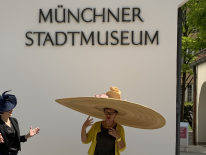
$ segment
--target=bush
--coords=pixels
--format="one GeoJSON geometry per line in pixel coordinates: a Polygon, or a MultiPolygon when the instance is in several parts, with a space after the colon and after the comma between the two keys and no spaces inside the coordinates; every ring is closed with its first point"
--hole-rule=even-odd
{"type": "Polygon", "coordinates": [[[193,106],[193,103],[191,102],[185,102],[184,109],[184,120],[189,123],[189,130],[192,130],[192,118],[190,116],[189,111],[192,112],[193,112],[193,108],[192,110],[193,106]]]}
{"type": "Polygon", "coordinates": [[[184,119],[187,119],[188,113],[190,111],[192,111],[193,105],[193,103],[191,102],[185,102],[184,107],[184,119]]]}

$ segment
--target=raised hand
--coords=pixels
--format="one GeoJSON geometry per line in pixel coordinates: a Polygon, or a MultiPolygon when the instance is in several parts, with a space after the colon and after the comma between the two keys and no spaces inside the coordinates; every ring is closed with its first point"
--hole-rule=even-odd
{"type": "Polygon", "coordinates": [[[4,143],[4,140],[0,132],[0,143],[4,143]]]}
{"type": "Polygon", "coordinates": [[[35,135],[39,133],[40,129],[41,128],[36,127],[38,128],[32,129],[32,127],[31,125],[29,133],[27,134],[25,138],[27,139],[34,136],[35,135]]]}
{"type": "Polygon", "coordinates": [[[117,139],[121,138],[120,137],[119,133],[116,127],[116,131],[114,128],[110,128],[108,132],[110,132],[108,133],[117,139]]]}
{"type": "Polygon", "coordinates": [[[86,129],[88,126],[92,126],[93,124],[93,119],[94,118],[90,119],[90,115],[84,123],[82,127],[82,128],[86,129]]]}

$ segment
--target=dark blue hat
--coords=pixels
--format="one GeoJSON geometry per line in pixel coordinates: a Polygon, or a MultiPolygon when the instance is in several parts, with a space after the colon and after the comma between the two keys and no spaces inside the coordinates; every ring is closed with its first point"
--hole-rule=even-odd
{"type": "Polygon", "coordinates": [[[17,100],[15,96],[10,94],[5,94],[10,91],[9,89],[9,91],[5,91],[2,95],[2,97],[0,94],[0,113],[5,112],[7,112],[13,109],[14,109],[17,104],[17,100]]]}

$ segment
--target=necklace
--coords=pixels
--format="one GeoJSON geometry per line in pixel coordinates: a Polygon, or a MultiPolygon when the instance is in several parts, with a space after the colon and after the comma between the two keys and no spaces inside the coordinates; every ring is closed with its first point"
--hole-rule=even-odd
{"type": "Polygon", "coordinates": [[[107,126],[105,121],[103,121],[103,126],[108,129],[111,128],[113,128],[116,124],[116,123],[115,121],[111,127],[109,127],[107,126]]]}

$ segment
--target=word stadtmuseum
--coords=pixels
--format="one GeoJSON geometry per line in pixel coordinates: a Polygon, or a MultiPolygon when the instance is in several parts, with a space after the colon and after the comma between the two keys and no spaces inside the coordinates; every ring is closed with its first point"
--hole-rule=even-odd
{"type": "MultiPolygon", "coordinates": [[[[154,40],[158,46],[159,42],[159,31],[153,32],[153,35],[151,36],[148,31],[129,31],[125,30],[123,31],[119,31],[115,30],[102,32],[103,31],[97,31],[85,32],[80,30],[78,31],[69,31],[69,30],[65,32],[61,31],[50,33],[52,32],[41,31],[35,32],[37,31],[28,31],[25,35],[27,39],[26,45],[31,46],[38,43],[38,46],[44,46],[48,44],[55,46],[62,46],[68,44],[73,46],[78,45],[135,45],[146,45],[149,40],[152,45],[154,40]],[[61,36],[61,41],[59,39],[61,36]]],[[[109,22],[112,20],[120,24],[124,22],[130,24],[128,23],[139,21],[144,22],[141,16],[141,9],[136,7],[132,8],[117,8],[116,10],[112,10],[108,8],[103,8],[99,10],[95,8],[85,8],[81,10],[79,7],[75,13],[69,9],[65,9],[62,5],[58,5],[58,9],[49,9],[48,13],[43,12],[42,9],[39,9],[39,23],[41,24],[46,22],[51,23],[56,22],[62,24],[69,24],[72,22],[76,22],[77,24],[86,23],[91,25],[95,23],[97,19],[103,23],[109,22]]],[[[127,25],[124,26],[127,28],[127,25]]]]}

